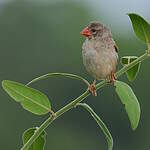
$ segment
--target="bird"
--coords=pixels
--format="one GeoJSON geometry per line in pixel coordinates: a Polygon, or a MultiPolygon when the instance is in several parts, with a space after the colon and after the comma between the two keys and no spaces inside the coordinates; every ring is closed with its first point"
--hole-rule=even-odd
{"type": "Polygon", "coordinates": [[[83,63],[88,73],[92,75],[94,79],[94,82],[89,86],[89,90],[92,94],[93,96],[97,96],[96,89],[96,81],[106,79],[108,76],[111,84],[112,83],[113,84],[115,80],[115,74],[116,68],[118,61],[118,48],[114,40],[111,32],[110,29],[103,24],[98,21],[93,21],[89,23],[88,26],[83,29],[80,33],[82,35],[86,38],[82,46],[82,51],[83,63]]]}

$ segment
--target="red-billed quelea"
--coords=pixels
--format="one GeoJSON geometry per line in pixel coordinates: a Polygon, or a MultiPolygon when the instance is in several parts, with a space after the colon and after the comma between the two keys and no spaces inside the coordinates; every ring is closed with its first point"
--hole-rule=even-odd
{"type": "Polygon", "coordinates": [[[105,78],[110,77],[110,82],[113,83],[115,79],[114,74],[114,73],[116,69],[118,56],[117,51],[117,47],[114,40],[113,39],[111,31],[104,25],[99,22],[95,21],[92,21],[86,28],[82,29],[84,30],[80,33],[86,37],[86,39],[84,43],[83,42],[82,50],[83,62],[86,69],[94,78],[95,79],[93,83],[93,84],[90,85],[89,89],[91,93],[95,96],[97,95],[95,86],[96,84],[96,80],[107,79],[105,78]]]}

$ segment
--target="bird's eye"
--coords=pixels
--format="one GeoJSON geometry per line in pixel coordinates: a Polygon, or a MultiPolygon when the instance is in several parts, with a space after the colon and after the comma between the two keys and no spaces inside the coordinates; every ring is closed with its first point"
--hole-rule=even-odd
{"type": "Polygon", "coordinates": [[[93,32],[96,32],[96,30],[94,29],[90,30],[93,32]]]}

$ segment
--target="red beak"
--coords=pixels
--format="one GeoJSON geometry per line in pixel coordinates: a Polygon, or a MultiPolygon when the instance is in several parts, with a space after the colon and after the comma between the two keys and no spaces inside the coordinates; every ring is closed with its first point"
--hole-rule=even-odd
{"type": "Polygon", "coordinates": [[[80,34],[86,36],[84,37],[88,37],[91,36],[91,32],[90,32],[88,27],[84,28],[80,33],[80,34]]]}

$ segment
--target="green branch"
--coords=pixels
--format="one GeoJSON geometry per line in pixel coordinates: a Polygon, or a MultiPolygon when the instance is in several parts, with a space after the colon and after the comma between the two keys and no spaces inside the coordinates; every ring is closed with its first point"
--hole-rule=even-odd
{"type": "MultiPolygon", "coordinates": [[[[74,100],[59,110],[55,113],[55,116],[50,116],[38,129],[35,133],[29,140],[21,149],[22,150],[28,150],[28,149],[31,145],[45,129],[56,119],[63,114],[73,108],[79,103],[84,100],[84,99],[90,95],[89,89],[88,91],[87,89],[84,93],[74,100]]],[[[146,52],[137,59],[129,64],[125,66],[117,72],[116,73],[115,75],[116,79],[122,75],[128,70],[132,68],[134,66],[140,62],[144,61],[145,59],[149,57],[149,53],[147,52],[146,52]]],[[[103,87],[107,84],[109,83],[109,79],[107,78],[96,85],[96,90],[97,90],[103,87]]]]}

